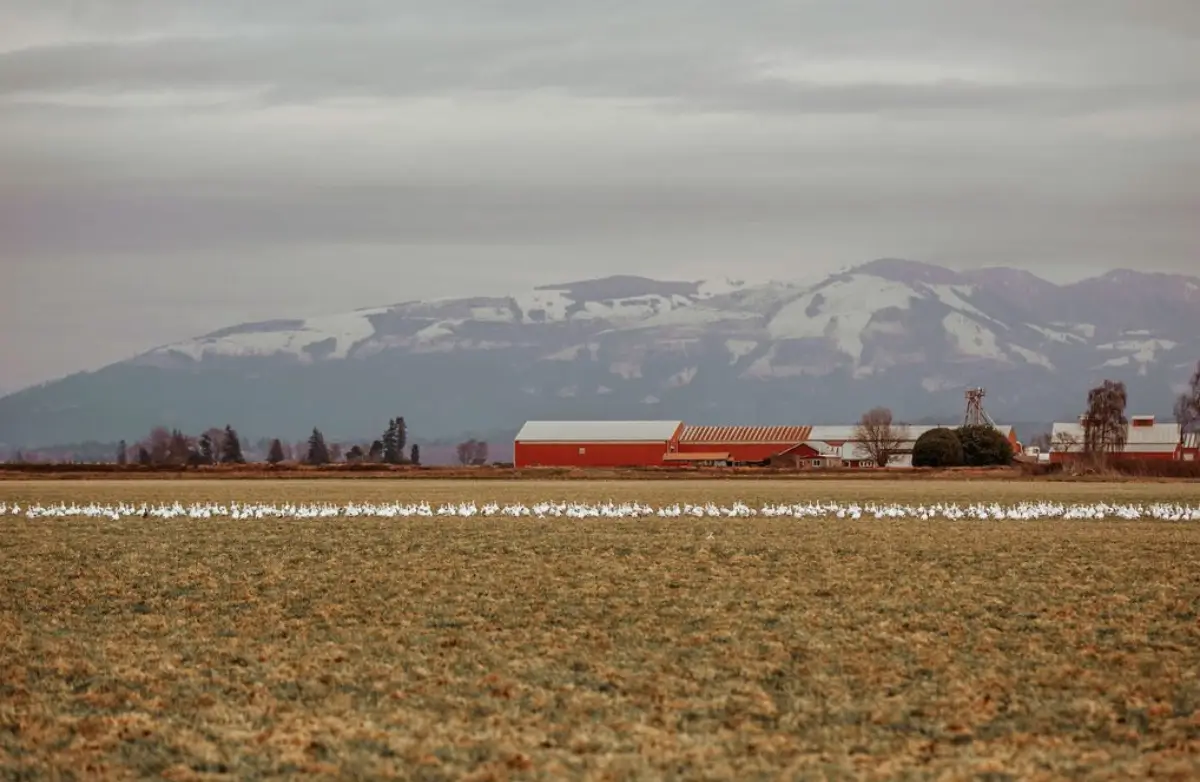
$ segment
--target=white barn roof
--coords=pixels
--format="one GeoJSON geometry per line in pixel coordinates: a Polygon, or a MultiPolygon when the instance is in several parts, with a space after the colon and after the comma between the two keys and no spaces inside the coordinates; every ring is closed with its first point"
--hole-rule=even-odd
{"type": "Polygon", "coordinates": [[[527,421],[516,436],[515,441],[520,442],[664,442],[672,439],[683,424],[682,420],[666,421],[656,420],[634,421],[590,421],[527,421]]]}

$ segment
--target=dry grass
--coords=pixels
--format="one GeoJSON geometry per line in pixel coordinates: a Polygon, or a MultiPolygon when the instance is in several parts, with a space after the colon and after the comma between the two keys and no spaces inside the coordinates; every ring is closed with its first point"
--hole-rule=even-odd
{"type": "MultiPolygon", "coordinates": [[[[0,525],[0,771],[13,778],[254,778],[302,773],[329,778],[491,779],[740,778],[814,777],[1011,779],[1193,777],[1200,773],[1200,580],[1200,527],[1160,523],[936,523],[748,521],[547,522],[500,520],[380,521],[29,521],[8,517],[0,525]]],[[[444,495],[445,499],[626,498],[662,502],[694,493],[716,501],[806,498],[811,485],[495,484],[320,482],[313,484],[164,483],[4,484],[0,499],[376,499],[444,495]]],[[[1197,502],[1197,487],[1066,484],[1025,487],[1063,499],[1163,499],[1163,490],[1197,502]]],[[[934,488],[986,499],[1020,499],[1021,485],[949,483],[934,488]]],[[[872,483],[814,487],[847,498],[888,490],[872,483]]],[[[899,483],[886,498],[903,501],[930,488],[899,483]]]]}
{"type": "Polygon", "coordinates": [[[822,482],[829,481],[881,481],[885,483],[959,480],[972,481],[1092,481],[1115,482],[1153,481],[1162,482],[1200,479],[1200,462],[1132,461],[1115,464],[1104,470],[1064,470],[1062,464],[1037,464],[1023,461],[1009,467],[898,468],[883,470],[847,468],[803,469],[748,467],[536,468],[516,469],[499,465],[469,467],[362,464],[337,464],[318,467],[288,463],[273,466],[261,463],[183,468],[176,466],[145,467],[138,465],[29,463],[0,465],[0,482],[12,480],[76,481],[81,480],[305,480],[389,480],[512,481],[516,480],[553,481],[689,481],[738,480],[822,482]]]}
{"type": "Polygon", "coordinates": [[[1200,482],[1018,482],[985,480],[884,480],[875,479],[823,481],[791,480],[635,481],[487,480],[475,481],[321,479],[264,481],[129,479],[74,481],[0,481],[0,502],[131,502],[272,501],[345,503],[351,501],[462,501],[531,502],[547,500],[673,502],[757,503],[819,500],[895,502],[1014,502],[1042,499],[1065,502],[1123,501],[1128,502],[1181,501],[1200,504],[1200,482]]]}

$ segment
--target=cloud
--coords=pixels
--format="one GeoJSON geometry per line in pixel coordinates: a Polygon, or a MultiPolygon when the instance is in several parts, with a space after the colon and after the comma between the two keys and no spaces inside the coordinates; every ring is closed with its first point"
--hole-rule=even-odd
{"type": "Polygon", "coordinates": [[[367,304],[463,286],[465,293],[621,270],[688,278],[735,262],[744,277],[782,277],[887,255],[906,255],[963,266],[999,262],[1032,268],[1121,266],[1194,271],[1200,170],[1194,150],[1200,133],[1200,5],[1191,0],[1059,0],[913,0],[904,3],[767,0],[742,4],[653,0],[620,10],[581,0],[442,3],[282,0],[169,4],[141,0],[0,0],[6,11],[0,41],[0,255],[5,281],[36,291],[41,303],[0,314],[5,331],[48,335],[0,354],[19,382],[120,357],[146,335],[146,318],[173,310],[179,329],[210,330],[240,319],[302,314],[369,295],[367,304]],[[51,333],[56,301],[84,319],[111,318],[108,335],[51,333]],[[123,297],[132,275],[155,272],[156,309],[123,297]],[[243,291],[272,286],[258,308],[221,292],[233,284],[243,291]],[[56,282],[90,274],[88,297],[65,296],[56,282]],[[369,282],[351,281],[337,263],[344,258],[369,282]],[[391,284],[404,295],[377,296],[391,284]]]}

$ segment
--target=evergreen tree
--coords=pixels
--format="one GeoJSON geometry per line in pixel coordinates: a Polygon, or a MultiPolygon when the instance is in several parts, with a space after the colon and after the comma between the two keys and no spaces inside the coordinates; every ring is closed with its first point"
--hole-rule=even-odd
{"type": "Polygon", "coordinates": [[[116,463],[120,466],[125,466],[127,463],[127,447],[126,440],[119,440],[116,457],[116,463]]]}
{"type": "Polygon", "coordinates": [[[359,445],[355,444],[346,452],[346,460],[351,463],[358,463],[362,461],[364,457],[363,449],[359,445]]]}
{"type": "Polygon", "coordinates": [[[415,465],[420,465],[420,449],[418,444],[414,443],[411,447],[410,454],[410,462],[415,465]]]}
{"type": "Polygon", "coordinates": [[[148,466],[152,464],[152,456],[145,446],[139,444],[138,451],[138,463],[144,466],[148,466]]]}
{"type": "Polygon", "coordinates": [[[308,441],[307,463],[313,465],[324,465],[330,463],[330,456],[323,435],[318,428],[314,428],[311,436],[308,441]]]}
{"type": "Polygon", "coordinates": [[[282,444],[279,439],[273,439],[270,444],[267,457],[267,463],[274,465],[278,464],[284,460],[284,454],[282,444]]]}
{"type": "Polygon", "coordinates": [[[368,454],[368,457],[371,462],[378,462],[382,460],[384,452],[384,446],[381,440],[374,440],[370,446],[368,454]]]}
{"type": "Polygon", "coordinates": [[[396,444],[397,462],[403,461],[403,456],[405,448],[407,444],[407,428],[404,417],[400,416],[395,419],[393,423],[396,444]]]}
{"type": "Polygon", "coordinates": [[[215,460],[213,442],[210,435],[206,432],[199,438],[197,447],[198,451],[198,461],[203,464],[213,464],[215,460]]]}
{"type": "Polygon", "coordinates": [[[992,426],[984,425],[970,425],[959,427],[955,432],[961,444],[963,453],[963,464],[970,466],[1008,465],[1014,456],[1012,445],[1005,436],[992,426]]]}
{"type": "Polygon", "coordinates": [[[242,451],[241,442],[237,433],[231,425],[227,425],[222,439],[221,458],[221,463],[232,464],[244,464],[245,460],[242,451]]]}
{"type": "Polygon", "coordinates": [[[390,419],[382,439],[383,449],[383,462],[390,464],[394,464],[399,461],[400,453],[400,447],[398,434],[397,423],[395,419],[390,419]]]}

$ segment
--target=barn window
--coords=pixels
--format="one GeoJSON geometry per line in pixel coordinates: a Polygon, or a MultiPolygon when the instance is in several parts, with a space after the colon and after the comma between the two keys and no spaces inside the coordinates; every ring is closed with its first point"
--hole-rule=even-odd
{"type": "Polygon", "coordinates": [[[586,448],[582,447],[581,446],[578,450],[578,455],[585,455],[586,451],[586,448]]]}

